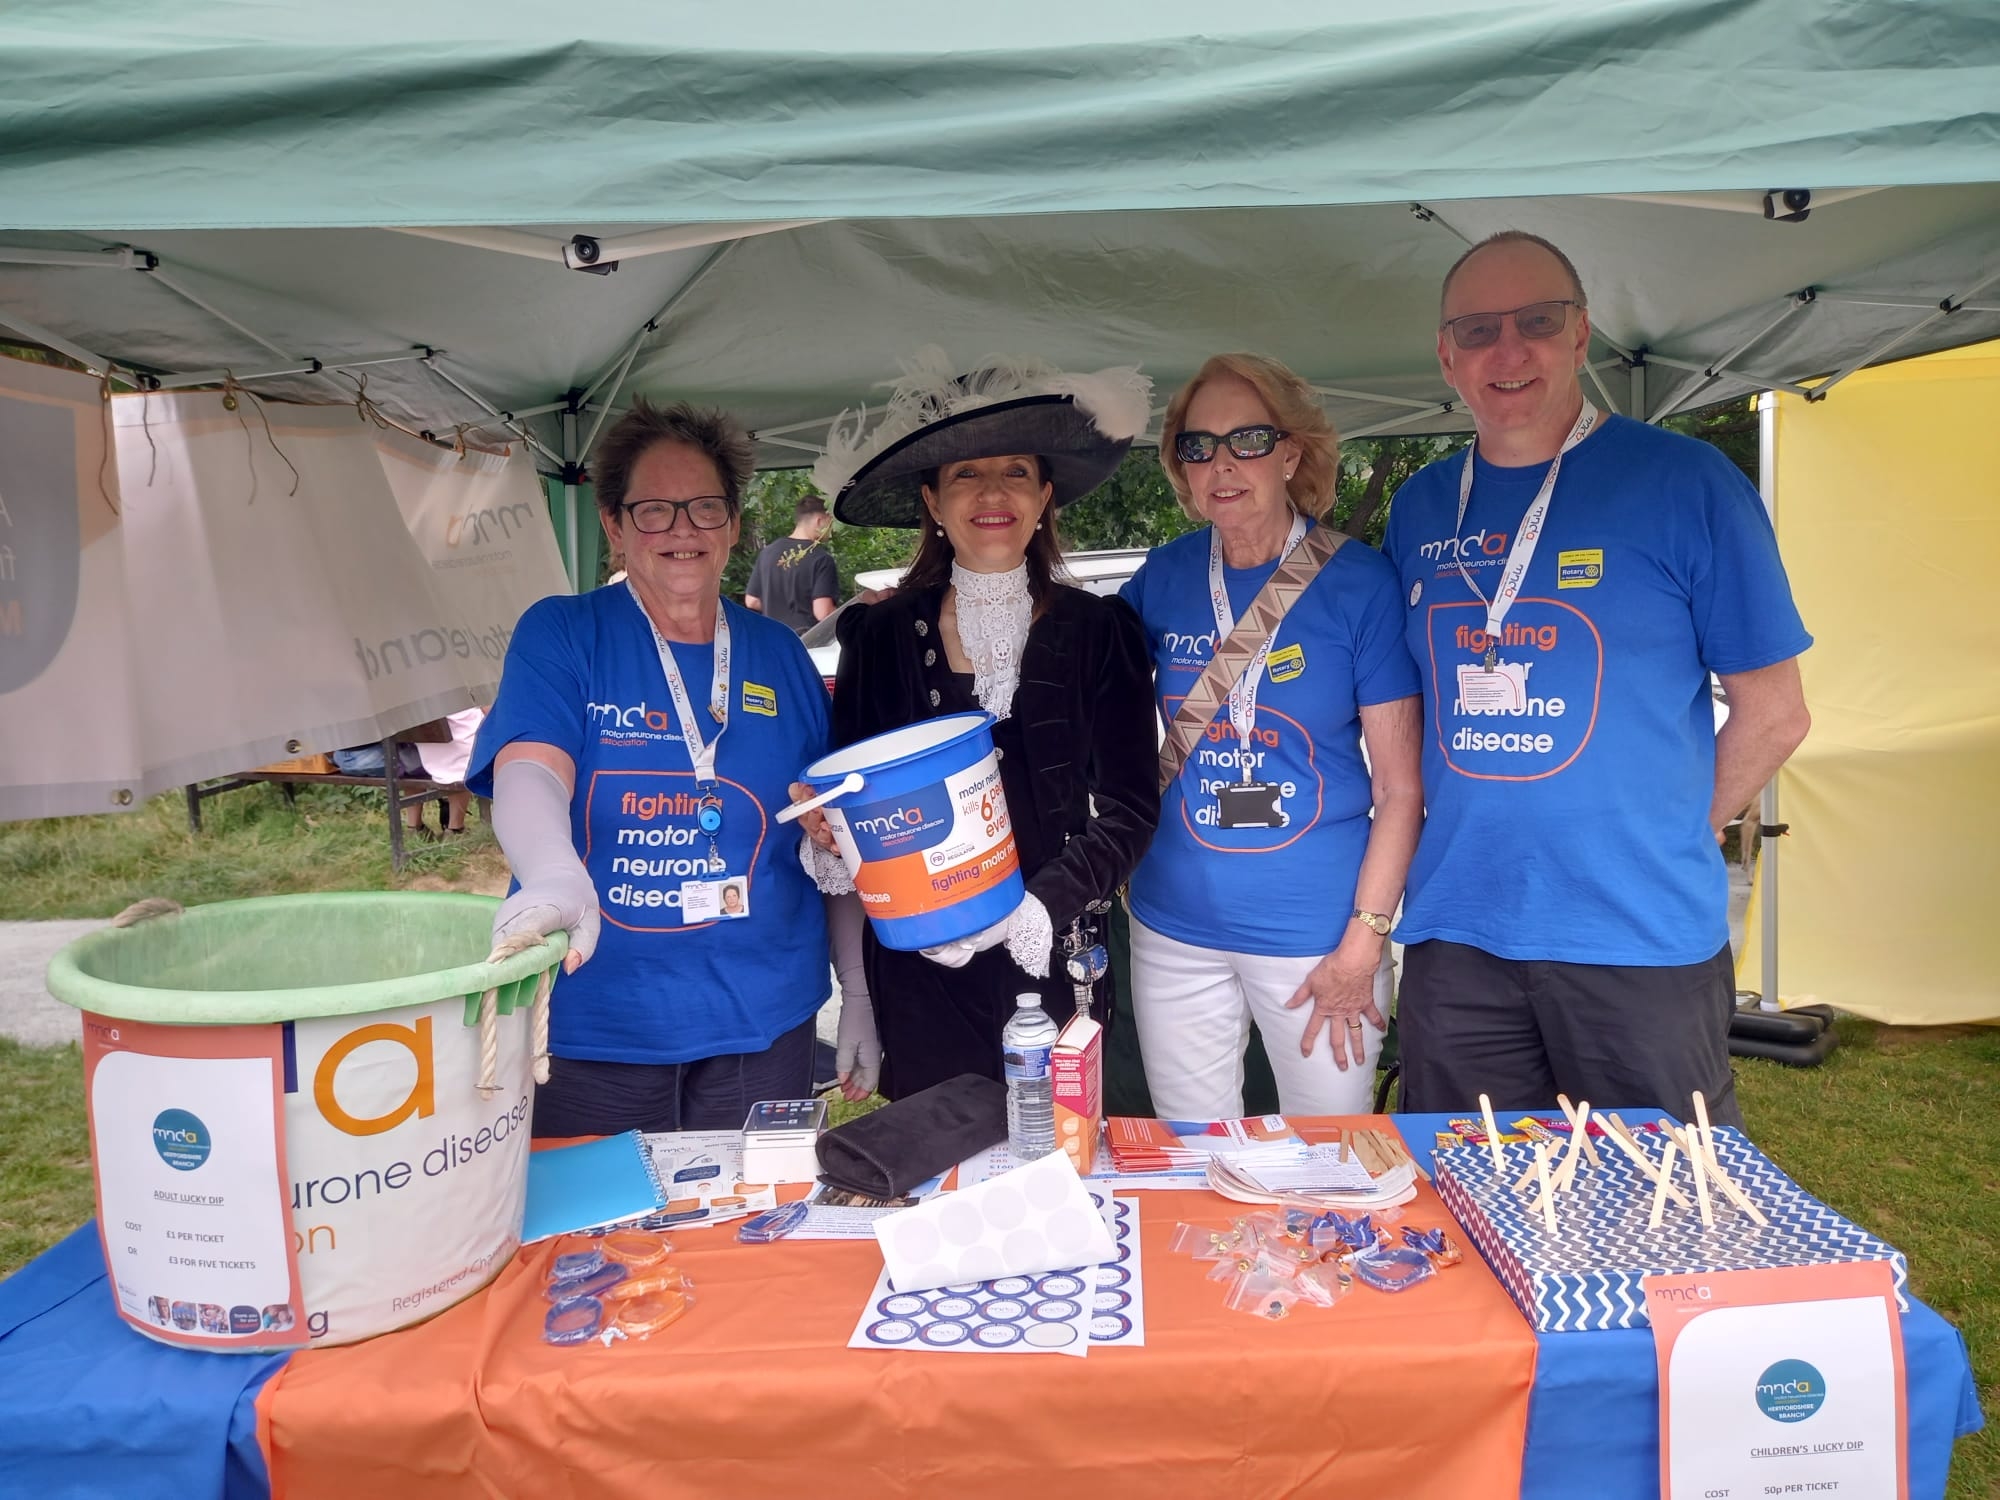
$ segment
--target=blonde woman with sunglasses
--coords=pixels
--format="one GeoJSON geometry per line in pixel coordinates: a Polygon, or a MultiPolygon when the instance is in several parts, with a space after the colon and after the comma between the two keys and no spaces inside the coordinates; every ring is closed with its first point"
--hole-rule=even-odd
{"type": "MultiPolygon", "coordinates": [[[[1391,980],[1387,936],[1421,824],[1419,677],[1403,643],[1403,608],[1394,571],[1371,547],[1326,531],[1300,556],[1327,556],[1216,709],[1164,791],[1158,833],[1131,881],[1133,1001],[1155,1111],[1170,1119],[1212,1119],[1242,1114],[1243,1055],[1253,1019],[1264,1038],[1284,1111],[1298,1114],[1365,1113],[1386,1028],[1391,980]]],[[[1294,556],[1332,508],[1339,441],[1308,385],[1280,363],[1254,354],[1212,357],[1167,407],[1160,459],[1187,513],[1207,525],[1155,550],[1122,593],[1142,617],[1154,661],[1158,706],[1168,723],[1279,566],[1294,556]]]]}

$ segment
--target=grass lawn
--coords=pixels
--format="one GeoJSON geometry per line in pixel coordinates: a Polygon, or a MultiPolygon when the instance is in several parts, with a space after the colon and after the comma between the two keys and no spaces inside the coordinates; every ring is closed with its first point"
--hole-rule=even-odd
{"type": "MultiPolygon", "coordinates": [[[[331,890],[460,889],[504,893],[507,878],[504,857],[474,810],[465,835],[435,843],[408,836],[409,860],[400,878],[391,878],[385,796],[371,788],[328,786],[298,789],[296,806],[288,806],[278,786],[257,785],[205,801],[201,835],[188,832],[183,795],[177,792],[154,797],[129,814],[0,823],[0,920],[108,917],[143,897],[167,897],[185,906],[252,896],[331,890]]],[[[439,821],[436,804],[426,804],[425,820],[433,830],[439,821]]]]}
{"type": "MultiPolygon", "coordinates": [[[[1794,1070],[1755,1060],[1736,1062],[1743,1110],[1758,1143],[1808,1190],[1907,1252],[1915,1291],[1963,1331],[1972,1353],[1989,1428],[1957,1446],[1951,1500],[2000,1500],[2000,1131],[2000,1027],[1894,1029],[1844,1017],[1839,1050],[1818,1070],[1794,1070]]],[[[460,841],[413,845],[413,861],[400,880],[390,880],[381,796],[361,789],[316,788],[287,808],[277,788],[259,787],[218,798],[204,809],[206,832],[190,837],[179,796],[158,797],[133,815],[0,825],[0,919],[105,916],[144,896],[169,896],[185,905],[243,896],[329,889],[504,889],[504,864],[482,824],[460,841]]],[[[78,1049],[30,1050],[0,1039],[0,1276],[18,1267],[93,1214],[78,1049]]],[[[873,1107],[835,1102],[836,1121],[873,1107]]]]}

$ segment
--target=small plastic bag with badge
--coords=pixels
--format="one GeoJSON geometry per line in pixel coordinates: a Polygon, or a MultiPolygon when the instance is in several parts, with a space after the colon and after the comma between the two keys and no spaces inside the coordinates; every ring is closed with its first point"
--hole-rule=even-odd
{"type": "Polygon", "coordinates": [[[550,1303],[544,1322],[543,1341],[561,1346],[646,1338],[679,1320],[694,1303],[692,1283],[669,1259],[672,1246],[662,1235],[624,1229],[593,1237],[574,1236],[559,1246],[543,1290],[550,1303]]]}

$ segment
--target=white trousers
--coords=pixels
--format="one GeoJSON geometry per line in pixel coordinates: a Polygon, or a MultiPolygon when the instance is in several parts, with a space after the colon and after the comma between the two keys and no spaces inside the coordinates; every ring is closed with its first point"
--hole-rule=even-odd
{"type": "MultiPolygon", "coordinates": [[[[1308,1003],[1289,1010],[1286,1003],[1320,960],[1313,957],[1269,957],[1194,946],[1156,932],[1134,917],[1131,923],[1132,989],[1139,1041],[1156,1116],[1184,1120],[1236,1118],[1243,1114],[1244,1055],[1252,1019],[1261,1033],[1278,1088],[1282,1113],[1303,1115],[1364,1114],[1372,1110],[1375,1066],[1386,1034],[1363,1018],[1360,1032],[1348,1029],[1349,1066],[1337,1068],[1322,1024],[1310,1057],[1300,1055],[1300,1042],[1312,1010],[1308,1003]],[[1358,1036],[1364,1060],[1357,1066],[1351,1057],[1358,1036]]],[[[1375,983],[1375,1005],[1387,1019],[1394,968],[1386,945],[1375,983]]]]}

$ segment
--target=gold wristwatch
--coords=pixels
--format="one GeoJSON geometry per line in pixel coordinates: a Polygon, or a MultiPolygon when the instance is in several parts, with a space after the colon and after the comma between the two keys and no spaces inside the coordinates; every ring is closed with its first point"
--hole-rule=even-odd
{"type": "Polygon", "coordinates": [[[1364,911],[1356,907],[1352,913],[1352,919],[1360,921],[1380,936],[1387,937],[1390,933],[1393,923],[1390,916],[1364,911]]]}

